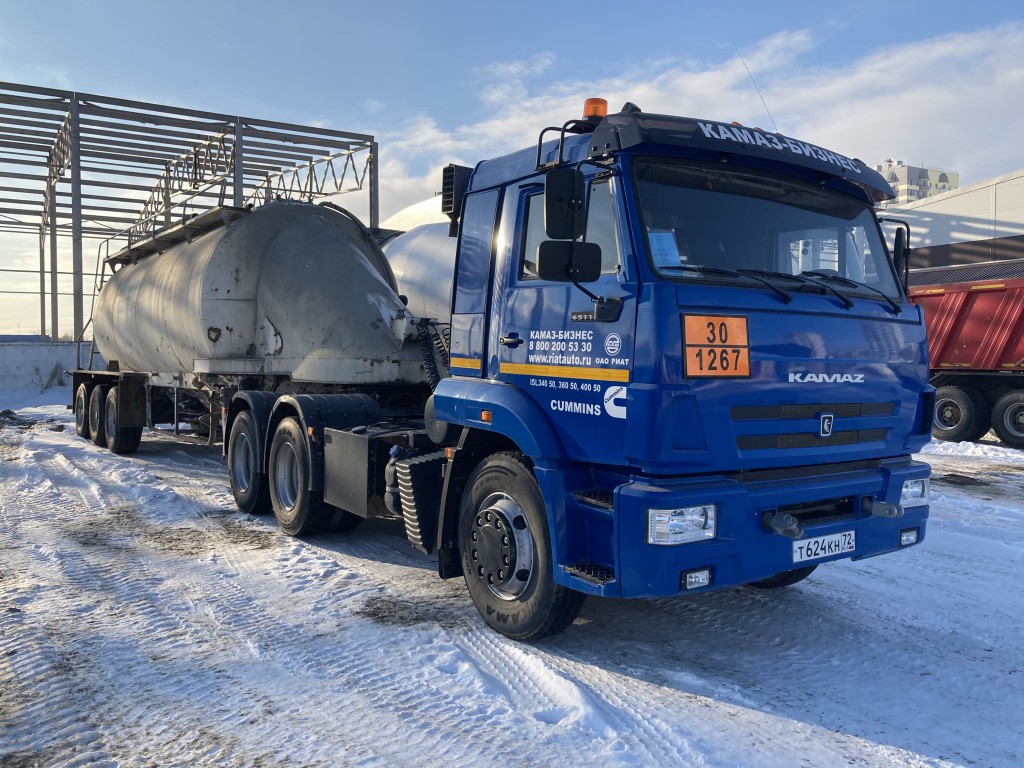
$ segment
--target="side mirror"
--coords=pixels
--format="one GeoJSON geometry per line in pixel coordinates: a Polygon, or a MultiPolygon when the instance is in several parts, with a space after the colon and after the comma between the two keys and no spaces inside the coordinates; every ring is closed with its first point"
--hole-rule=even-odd
{"type": "Polygon", "coordinates": [[[545,177],[544,205],[545,211],[545,231],[548,237],[554,240],[573,240],[582,237],[584,232],[584,219],[582,211],[584,196],[584,181],[582,173],[572,167],[560,166],[549,170],[545,177]]]}
{"type": "Polygon", "coordinates": [[[597,244],[568,240],[552,240],[541,242],[538,249],[537,260],[537,272],[540,279],[559,282],[587,283],[597,281],[601,274],[601,249],[597,244]]]}
{"type": "Polygon", "coordinates": [[[906,238],[906,232],[902,227],[896,230],[894,239],[893,256],[894,265],[898,274],[903,275],[908,253],[906,238]]]}

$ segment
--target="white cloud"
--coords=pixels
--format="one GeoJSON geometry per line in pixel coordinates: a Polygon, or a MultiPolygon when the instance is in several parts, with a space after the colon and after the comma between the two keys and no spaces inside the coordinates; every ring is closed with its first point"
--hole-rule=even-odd
{"type": "MultiPolygon", "coordinates": [[[[1024,156],[1016,129],[1024,117],[1024,25],[1015,24],[941,37],[870,51],[839,66],[816,66],[816,43],[810,32],[799,30],[771,35],[743,55],[780,131],[874,163],[891,156],[960,172],[964,185],[1024,167],[1024,156]]],[[[381,176],[383,215],[402,208],[414,190],[436,191],[441,181],[435,171],[448,162],[473,162],[533,144],[541,128],[578,116],[586,96],[605,96],[613,110],[630,100],[648,111],[711,118],[770,128],[772,124],[743,64],[735,54],[719,62],[662,58],[634,63],[614,75],[589,80],[565,78],[542,82],[533,76],[552,71],[555,56],[546,53],[521,61],[497,64],[477,70],[485,78],[479,100],[491,113],[478,121],[446,127],[427,114],[380,136],[384,167],[381,176]],[[495,88],[504,89],[502,99],[494,98],[495,88]]]]}
{"type": "Polygon", "coordinates": [[[484,76],[488,79],[497,80],[520,80],[546,72],[553,66],[556,60],[555,54],[551,52],[543,52],[524,60],[494,63],[474,69],[476,73],[484,76]]]}

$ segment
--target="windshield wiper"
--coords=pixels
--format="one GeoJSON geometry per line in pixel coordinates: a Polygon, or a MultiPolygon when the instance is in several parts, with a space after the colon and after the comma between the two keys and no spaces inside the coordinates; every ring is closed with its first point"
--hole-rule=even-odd
{"type": "Polygon", "coordinates": [[[792,296],[786,291],[757,274],[750,274],[751,270],[731,270],[720,268],[689,264],[659,266],[662,271],[675,269],[736,278],[746,278],[754,280],[773,291],[787,304],[792,301],[792,296]]]}
{"type": "Polygon", "coordinates": [[[902,308],[896,301],[879,289],[867,284],[839,275],[815,271],[804,271],[801,275],[809,275],[833,280],[852,287],[863,288],[873,292],[882,297],[889,305],[895,314],[901,314],[902,308]]]}
{"type": "Polygon", "coordinates": [[[777,278],[781,278],[788,279],[807,284],[808,283],[816,285],[839,298],[843,303],[844,308],[849,309],[854,306],[853,302],[847,297],[828,284],[819,281],[807,275],[818,275],[819,273],[805,271],[799,275],[774,271],[744,269],[737,271],[756,280],[756,275],[761,274],[777,278]]]}

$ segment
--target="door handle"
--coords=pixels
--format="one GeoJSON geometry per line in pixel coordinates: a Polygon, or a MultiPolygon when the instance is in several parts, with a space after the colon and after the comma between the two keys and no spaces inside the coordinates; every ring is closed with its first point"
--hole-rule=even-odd
{"type": "Polygon", "coordinates": [[[515,348],[523,343],[523,339],[515,331],[506,336],[501,336],[499,339],[499,343],[503,345],[515,348]]]}

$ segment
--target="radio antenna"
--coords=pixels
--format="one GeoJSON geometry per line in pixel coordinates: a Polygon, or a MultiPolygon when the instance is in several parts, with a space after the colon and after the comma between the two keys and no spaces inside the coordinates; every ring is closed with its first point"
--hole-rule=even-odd
{"type": "Polygon", "coordinates": [[[763,96],[744,58],[724,21],[719,17],[725,31],[748,75],[752,84],[755,89],[770,120],[776,133],[780,132],[763,96]]]}

